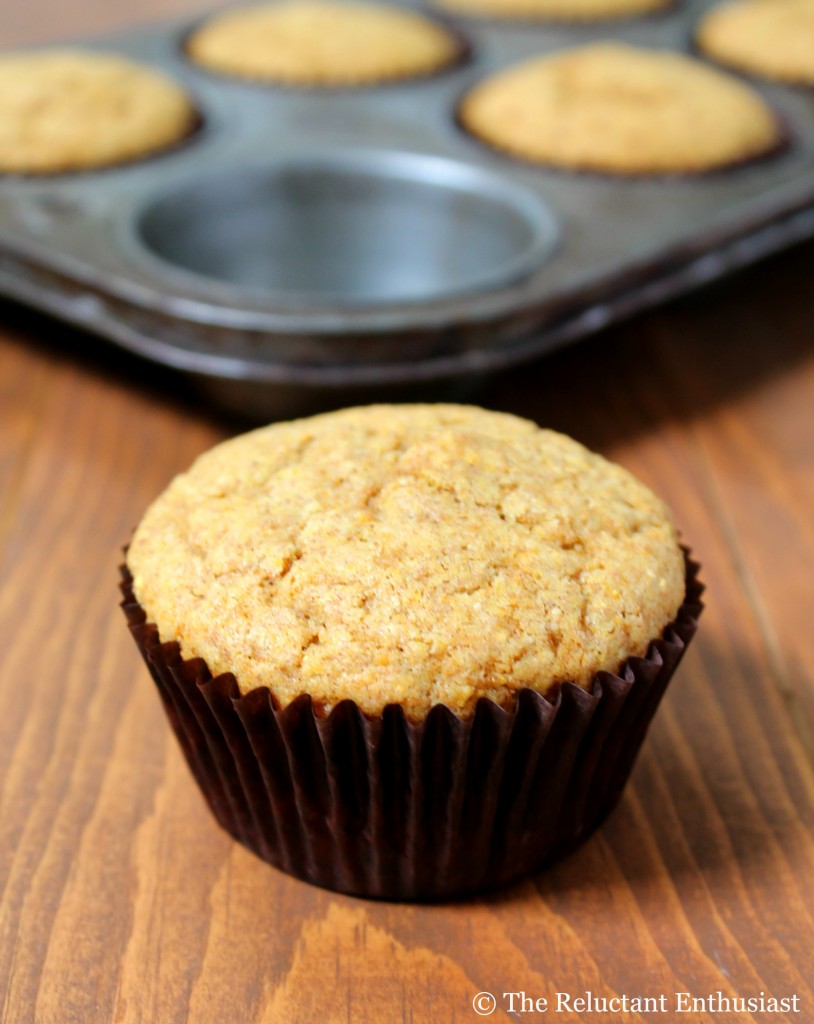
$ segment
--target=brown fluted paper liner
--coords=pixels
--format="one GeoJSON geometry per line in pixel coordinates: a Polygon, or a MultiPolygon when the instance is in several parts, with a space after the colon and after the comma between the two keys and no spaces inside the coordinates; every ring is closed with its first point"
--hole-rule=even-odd
{"type": "Polygon", "coordinates": [[[439,899],[494,888],[529,874],[585,839],[615,805],[627,780],[653,714],[696,628],[702,606],[698,566],[686,555],[687,593],[675,621],[652,643],[646,658],[630,658],[618,675],[600,671],[589,692],[566,682],[551,700],[526,688],[508,710],[482,698],[471,718],[463,720],[443,706],[435,706],[422,722],[411,722],[398,705],[387,706],[380,716],[364,715],[353,701],[345,700],[326,715],[304,695],[282,709],[266,687],[241,696],[231,673],[213,678],[202,658],[184,660],[176,642],[163,642],[134,596],[129,571],[122,567],[123,606],[132,633],[159,690],[166,712],[196,779],[218,822],[243,844],[280,869],[314,884],[361,896],[395,899],[439,899]]]}

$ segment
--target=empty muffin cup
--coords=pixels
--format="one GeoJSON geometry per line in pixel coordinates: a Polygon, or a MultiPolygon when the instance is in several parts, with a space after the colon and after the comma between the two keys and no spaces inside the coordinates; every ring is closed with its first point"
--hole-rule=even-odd
{"type": "Polygon", "coordinates": [[[426,302],[509,284],[536,270],[554,250],[558,236],[557,220],[539,197],[519,185],[466,164],[435,157],[392,152],[325,155],[293,159],[266,167],[230,169],[194,180],[151,201],[136,222],[137,241],[147,252],[171,267],[228,290],[281,309],[361,308],[389,304],[426,302]]]}

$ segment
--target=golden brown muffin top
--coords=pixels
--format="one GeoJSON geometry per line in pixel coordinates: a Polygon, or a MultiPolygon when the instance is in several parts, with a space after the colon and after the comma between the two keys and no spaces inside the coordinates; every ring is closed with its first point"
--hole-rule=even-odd
{"type": "Polygon", "coordinates": [[[525,686],[544,693],[567,679],[587,688],[598,670],[616,671],[629,656],[642,655],[674,617],[685,592],[684,562],[671,517],[663,503],[626,471],[568,438],[513,416],[450,404],[359,407],[263,428],[221,444],[203,455],[154,502],[137,528],[127,555],[136,596],[164,640],[178,640],[185,657],[203,657],[214,674],[233,671],[242,694],[267,685],[283,706],[304,692],[328,708],[349,697],[374,715],[393,702],[419,718],[438,702],[467,715],[481,696],[505,704],[525,686]]]}
{"type": "Polygon", "coordinates": [[[466,95],[459,110],[462,123],[471,132],[493,146],[519,157],[562,167],[623,174],[688,173],[729,165],[764,153],[778,145],[781,135],[775,116],[758,94],[745,84],[688,56],[663,50],[646,50],[619,43],[597,43],[522,62],[487,78],[466,95]]]}
{"type": "Polygon", "coordinates": [[[697,33],[697,40],[701,49],[710,56],[741,71],[789,82],[814,83],[814,0],[739,0],[712,9],[702,20],[697,33]]]}
{"type": "Polygon", "coordinates": [[[361,2],[336,2],[332,0],[285,0],[279,3],[229,9],[211,18],[191,36],[186,48],[194,61],[220,73],[293,85],[314,86],[352,86],[433,73],[458,58],[461,46],[453,34],[431,19],[407,9],[361,2]]]}
{"type": "Polygon", "coordinates": [[[160,72],[113,54],[61,49],[3,55],[0,59],[0,172],[43,174],[106,166],[146,155],[181,140],[196,126],[197,114],[182,88],[160,72]]]}
{"type": "Polygon", "coordinates": [[[629,17],[634,15],[649,14],[667,9],[673,0],[437,0],[439,6],[464,13],[499,18],[537,18],[556,21],[589,21],[629,17]]]}

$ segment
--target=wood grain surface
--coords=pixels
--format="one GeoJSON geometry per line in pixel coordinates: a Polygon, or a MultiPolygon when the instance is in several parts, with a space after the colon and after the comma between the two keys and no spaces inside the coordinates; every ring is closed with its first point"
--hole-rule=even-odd
{"type": "MultiPolygon", "coordinates": [[[[266,1024],[446,1024],[477,1021],[471,999],[482,990],[499,996],[495,1021],[716,1022],[814,1021],[814,681],[811,612],[814,569],[814,305],[810,300],[814,247],[808,244],[704,293],[497,380],[480,400],[563,430],[625,464],[666,498],[704,567],[709,601],[700,632],[657,717],[624,799],[600,832],[576,854],[532,880],[491,897],[443,906],[390,905],[344,898],[292,880],[257,860],[217,829],[191,779],[117,607],[116,570],[120,548],[149,500],[199,452],[241,426],[207,412],[182,380],[112,352],[105,345],[4,303],[0,309],[0,1015],[8,1024],[232,1022],[266,1024]],[[555,992],[582,995],[602,996],[741,995],[798,996],[798,1014],[556,1011],[555,992]],[[510,1012],[502,993],[521,992],[553,1001],[548,1014],[510,1012]]],[[[194,6],[190,1],[87,5],[78,16],[38,0],[4,10],[3,43],[22,42],[194,6]]]]}

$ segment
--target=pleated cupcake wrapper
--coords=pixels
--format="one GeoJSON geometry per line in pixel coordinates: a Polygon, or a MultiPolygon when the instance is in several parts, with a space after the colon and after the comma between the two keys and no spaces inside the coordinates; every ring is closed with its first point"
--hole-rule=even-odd
{"type": "Polygon", "coordinates": [[[283,871],[318,885],[352,894],[392,899],[441,899],[497,887],[529,874],[585,839],[616,804],[661,697],[695,631],[702,608],[698,566],[686,553],[686,598],[677,616],[643,658],[630,658],[618,675],[600,671],[589,692],[566,682],[552,700],[526,688],[508,710],[484,698],[466,720],[439,704],[420,722],[411,722],[400,706],[390,705],[378,716],[365,715],[353,701],[344,701],[327,714],[304,695],[282,709],[266,687],[242,696],[231,673],[213,677],[202,658],[184,660],[176,642],[163,642],[135,598],[128,569],[122,567],[123,606],[132,633],[157,686],[167,713],[193,774],[219,823],[240,842],[283,871]]]}

